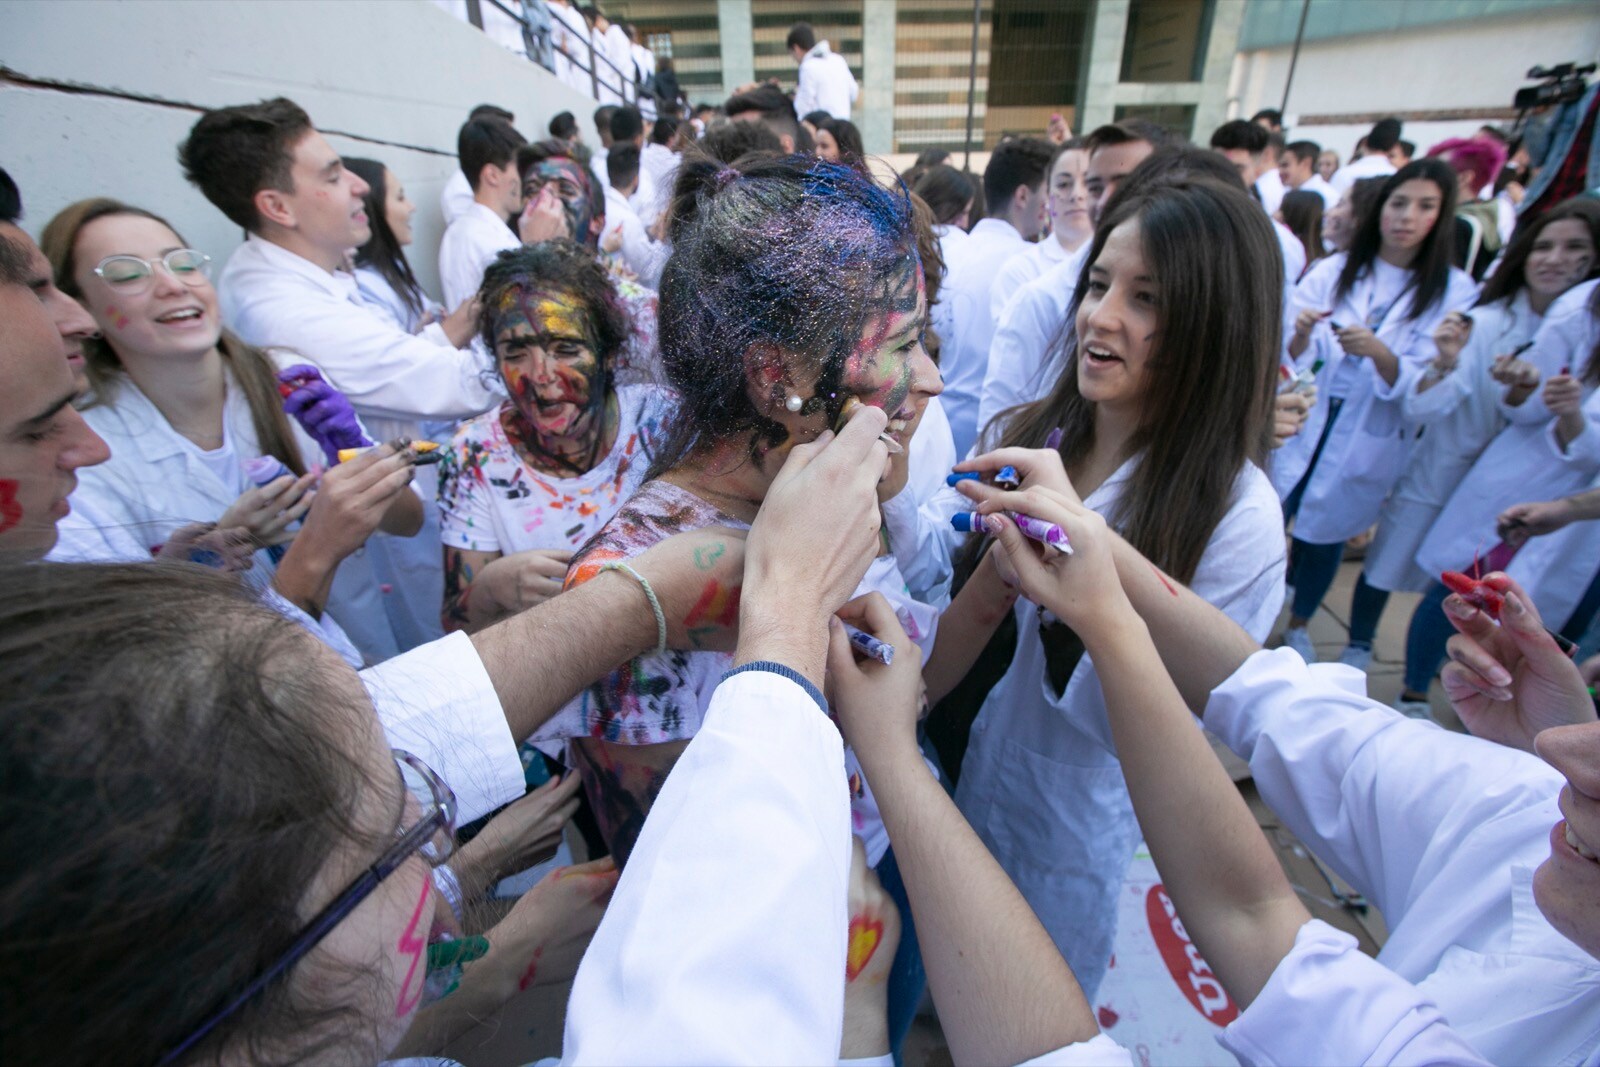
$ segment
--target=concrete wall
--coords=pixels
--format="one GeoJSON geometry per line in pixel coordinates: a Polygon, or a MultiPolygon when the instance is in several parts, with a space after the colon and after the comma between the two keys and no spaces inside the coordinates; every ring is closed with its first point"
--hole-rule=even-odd
{"type": "MultiPolygon", "coordinates": [[[[1304,43],[1300,53],[1289,98],[1288,112],[1304,116],[1462,109],[1507,110],[1529,67],[1569,61],[1588,62],[1600,57],[1600,15],[1592,8],[1535,10],[1513,18],[1488,18],[1395,32],[1304,43]]],[[[1280,106],[1291,54],[1289,46],[1240,54],[1248,69],[1237,113],[1246,117],[1263,107],[1280,106]]]]}
{"type": "Polygon", "coordinates": [[[243,236],[180,175],[175,151],[202,109],[284,95],[301,103],[339,151],[383,160],[398,176],[418,208],[409,258],[426,288],[438,296],[436,250],[443,230],[438,193],[455,168],[456,131],[473,105],[492,101],[515,112],[520,130],[532,140],[544,136],[551,116],[572,110],[593,145],[592,102],[522,57],[513,55],[425,0],[320,0],[316,3],[165,0],[75,0],[71,3],[10,2],[0,15],[0,132],[0,161],[22,188],[29,232],[37,233],[59,208],[80,198],[108,194],[166,215],[192,243],[221,263],[243,236]]]}

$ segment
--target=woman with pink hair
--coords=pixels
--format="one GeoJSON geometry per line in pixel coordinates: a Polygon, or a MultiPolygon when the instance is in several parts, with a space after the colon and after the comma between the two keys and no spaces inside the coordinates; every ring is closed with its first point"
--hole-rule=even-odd
{"type": "Polygon", "coordinates": [[[1485,189],[1491,191],[1506,159],[1505,146],[1489,138],[1450,138],[1432,147],[1427,153],[1429,157],[1443,157],[1456,172],[1458,181],[1455,266],[1468,272],[1480,283],[1503,247],[1498,226],[1498,208],[1492,199],[1484,199],[1482,194],[1485,189]]]}

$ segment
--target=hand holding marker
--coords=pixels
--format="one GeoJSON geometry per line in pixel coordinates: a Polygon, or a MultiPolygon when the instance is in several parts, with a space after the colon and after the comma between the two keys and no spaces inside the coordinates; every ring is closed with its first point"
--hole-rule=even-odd
{"type": "MultiPolygon", "coordinates": [[[[413,465],[428,465],[441,462],[443,455],[438,444],[430,441],[421,440],[409,442],[409,447],[417,454],[413,461],[413,465]]],[[[340,449],[337,454],[338,462],[344,463],[378,446],[371,445],[363,447],[340,449]]],[[[398,442],[393,442],[399,447],[407,447],[398,442]]]]}
{"type": "MultiPolygon", "coordinates": [[[[1072,549],[1066,533],[1059,525],[1043,521],[1022,513],[1006,512],[1022,534],[1052,549],[1071,555],[1072,549]]],[[[984,516],[976,512],[959,512],[951,517],[952,526],[959,532],[986,532],[983,522],[984,516]]],[[[995,475],[994,484],[1000,488],[1010,490],[1020,487],[1020,480],[1014,467],[1005,466],[995,475]]],[[[953,473],[947,477],[947,485],[954,486],[963,481],[979,480],[980,476],[977,472],[953,473]]]]}

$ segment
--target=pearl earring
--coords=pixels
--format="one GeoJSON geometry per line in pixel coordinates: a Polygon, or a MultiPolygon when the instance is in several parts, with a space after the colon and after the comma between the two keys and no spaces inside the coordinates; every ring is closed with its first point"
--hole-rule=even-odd
{"type": "Polygon", "coordinates": [[[790,394],[785,403],[786,409],[792,413],[799,413],[803,405],[803,400],[798,394],[790,394]]]}

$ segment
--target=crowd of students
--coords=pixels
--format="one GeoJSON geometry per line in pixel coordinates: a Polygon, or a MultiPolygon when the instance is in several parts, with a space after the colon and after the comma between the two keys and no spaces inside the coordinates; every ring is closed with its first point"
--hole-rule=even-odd
{"type": "Polygon", "coordinates": [[[868,168],[835,55],[802,23],[789,35],[800,87],[747,86],[699,124],[608,102],[593,151],[564,112],[530,143],[507,110],[484,104],[461,126],[433,297],[418,280],[407,191],[382,161],[342,157],[286,98],[206,111],[178,149],[186,178],[248,236],[217,273],[152,206],[99,197],[70,204],[30,237],[15,185],[0,180],[0,715],[11,866],[0,884],[6,1046],[20,1062],[429,1062],[523,988],[570,979],[564,1062],[892,1062],[927,991],[957,1063],[1132,1063],[1091,1012],[1116,939],[1116,898],[1137,842],[1147,843],[1187,933],[1242,1012],[1218,1037],[1243,1063],[1588,1063],[1600,1054],[1600,744],[1589,664],[1569,657],[1600,605],[1600,204],[1515,201],[1530,178],[1496,130],[1413,154],[1394,119],[1378,122],[1350,161],[1286,134],[1276,112],[1223,124],[1201,149],[1143,121],[1003,140],[977,177],[932,154],[889,183],[868,168]],[[1376,960],[1306,911],[1195,718],[1248,763],[1262,797],[1306,846],[1381,909],[1391,934],[1376,960]],[[1399,708],[1372,702],[1363,684],[1377,622],[1392,591],[1419,591],[1399,708]],[[1307,633],[1350,541],[1371,531],[1341,664],[1319,664],[1307,633]],[[1435,676],[1471,736],[1426,722],[1435,676]],[[1285,649],[1261,649],[1287,603],[1285,649]]]}

